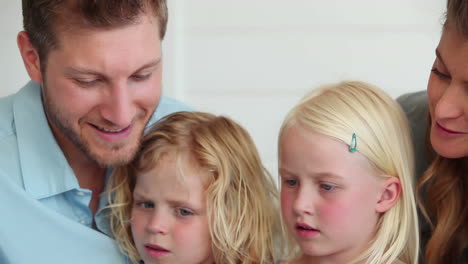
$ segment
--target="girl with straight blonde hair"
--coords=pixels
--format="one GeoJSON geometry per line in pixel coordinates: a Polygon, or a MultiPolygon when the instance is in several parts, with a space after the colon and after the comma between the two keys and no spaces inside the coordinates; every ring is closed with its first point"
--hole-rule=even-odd
{"type": "Polygon", "coordinates": [[[169,115],[154,125],[144,137],[141,150],[133,162],[129,165],[116,168],[111,177],[108,192],[111,203],[110,221],[113,234],[123,252],[136,264],[142,259],[145,263],[187,263],[250,264],[273,263],[275,256],[274,249],[275,235],[279,234],[280,224],[279,210],[277,206],[277,191],[271,178],[263,167],[255,146],[249,134],[240,126],[229,118],[198,112],[180,112],[169,115]]]}
{"type": "Polygon", "coordinates": [[[282,263],[354,263],[383,264],[402,263],[413,264],[417,262],[419,242],[418,235],[418,220],[413,188],[413,159],[412,146],[408,124],[404,114],[396,102],[380,89],[367,83],[356,81],[346,81],[316,89],[291,110],[284,122],[279,135],[279,171],[281,182],[281,203],[284,226],[296,251],[292,251],[292,260],[282,263]]]}

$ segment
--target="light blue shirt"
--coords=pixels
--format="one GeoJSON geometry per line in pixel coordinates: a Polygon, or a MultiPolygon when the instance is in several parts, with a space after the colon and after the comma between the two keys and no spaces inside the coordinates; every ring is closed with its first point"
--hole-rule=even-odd
{"type": "MultiPolygon", "coordinates": [[[[104,212],[98,212],[94,217],[98,231],[92,229],[93,216],[88,206],[91,199],[91,191],[80,187],[75,175],[67,162],[50,129],[43,108],[39,83],[30,82],[16,94],[0,99],[0,264],[58,263],[101,264],[109,263],[116,264],[128,262],[127,258],[122,255],[114,241],[109,236],[109,226],[104,212]]],[[[171,112],[191,110],[188,107],[174,100],[162,97],[150,124],[171,112]]],[[[100,201],[100,209],[108,203],[104,194],[100,201]]]]}

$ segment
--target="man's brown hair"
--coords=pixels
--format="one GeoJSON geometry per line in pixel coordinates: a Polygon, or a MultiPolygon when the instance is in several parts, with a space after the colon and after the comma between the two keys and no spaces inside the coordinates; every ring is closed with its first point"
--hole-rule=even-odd
{"type": "Polygon", "coordinates": [[[24,29],[27,33],[33,46],[38,50],[42,71],[45,64],[48,53],[59,45],[57,35],[59,30],[74,28],[115,28],[138,22],[139,17],[144,13],[152,12],[158,22],[160,39],[163,40],[166,30],[168,15],[166,0],[22,0],[23,21],[24,29]]]}

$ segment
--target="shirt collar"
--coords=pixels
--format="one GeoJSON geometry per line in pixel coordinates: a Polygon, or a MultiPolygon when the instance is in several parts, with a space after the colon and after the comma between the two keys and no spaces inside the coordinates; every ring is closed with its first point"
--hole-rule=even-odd
{"type": "Polygon", "coordinates": [[[111,237],[113,236],[111,231],[110,222],[109,218],[110,218],[111,209],[109,206],[108,191],[107,186],[109,178],[112,174],[112,168],[108,168],[106,171],[106,177],[105,184],[106,188],[104,192],[101,193],[99,204],[99,210],[96,212],[95,221],[97,228],[98,229],[103,233],[111,237]]]}
{"type": "Polygon", "coordinates": [[[13,107],[14,117],[14,123],[17,135],[19,155],[24,182],[25,190],[38,199],[56,195],[72,189],[79,188],[78,182],[62,151],[56,141],[51,130],[44,111],[41,96],[41,87],[39,83],[31,81],[19,91],[15,99],[13,107]]]}

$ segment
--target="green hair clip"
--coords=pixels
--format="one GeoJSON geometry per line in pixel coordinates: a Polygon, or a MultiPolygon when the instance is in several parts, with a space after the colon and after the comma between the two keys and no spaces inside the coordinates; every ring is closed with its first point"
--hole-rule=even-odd
{"type": "Polygon", "coordinates": [[[353,133],[351,141],[349,148],[349,151],[352,152],[352,153],[357,151],[357,140],[356,133],[353,133]]]}

